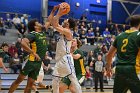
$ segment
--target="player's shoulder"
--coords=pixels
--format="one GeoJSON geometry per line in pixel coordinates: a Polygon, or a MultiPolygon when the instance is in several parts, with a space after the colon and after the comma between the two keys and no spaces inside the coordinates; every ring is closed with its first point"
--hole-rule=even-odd
{"type": "Polygon", "coordinates": [[[126,33],[124,32],[119,33],[116,37],[117,38],[115,39],[120,38],[126,35],[126,33]]]}

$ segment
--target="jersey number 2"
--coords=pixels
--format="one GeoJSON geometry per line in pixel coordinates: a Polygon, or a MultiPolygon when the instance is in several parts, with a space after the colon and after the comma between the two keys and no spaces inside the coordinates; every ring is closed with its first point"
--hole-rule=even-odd
{"type": "Polygon", "coordinates": [[[128,39],[124,39],[122,42],[123,44],[121,48],[121,52],[126,52],[126,47],[128,43],[128,39]]]}

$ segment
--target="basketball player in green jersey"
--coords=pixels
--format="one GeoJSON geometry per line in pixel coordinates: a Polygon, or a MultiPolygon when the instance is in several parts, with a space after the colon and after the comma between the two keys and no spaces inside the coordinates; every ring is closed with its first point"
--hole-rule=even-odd
{"type": "MultiPolygon", "coordinates": [[[[9,90],[9,93],[13,93],[21,82],[22,82],[27,75],[28,75],[27,85],[25,89],[24,93],[31,93],[31,89],[34,82],[36,80],[39,73],[41,67],[42,61],[41,59],[44,58],[46,52],[47,46],[46,39],[46,35],[43,31],[42,33],[42,25],[35,19],[31,20],[28,24],[28,28],[30,32],[26,37],[21,40],[21,44],[25,51],[29,52],[29,56],[28,60],[18,77],[12,84],[9,90]]],[[[55,12],[58,8],[58,6],[55,6],[52,11],[48,19],[48,22],[46,22],[46,29],[48,28],[52,18],[53,18],[55,12]]]]}
{"type": "Polygon", "coordinates": [[[127,31],[121,33],[117,36],[106,57],[107,64],[107,68],[108,74],[111,70],[111,65],[113,56],[117,53],[117,61],[116,66],[115,77],[114,84],[113,93],[126,93],[128,89],[132,92],[130,93],[140,93],[140,31],[139,33],[140,25],[140,15],[132,15],[134,16],[130,17],[130,24],[131,28],[129,30],[125,30],[127,31]]]}
{"type": "MultiPolygon", "coordinates": [[[[84,58],[83,52],[79,49],[78,49],[81,45],[81,41],[77,39],[73,39],[72,42],[71,53],[72,51],[71,55],[72,54],[74,60],[74,64],[76,76],[80,84],[83,83],[83,82],[85,78],[85,75],[86,71],[85,73],[84,61],[83,56],[84,58]]],[[[60,91],[59,89],[60,93],[64,93],[65,90],[69,88],[72,93],[75,93],[75,91],[72,85],[71,84],[71,80],[70,82],[69,78],[65,77],[63,78],[62,79],[60,85],[60,91]]]]}

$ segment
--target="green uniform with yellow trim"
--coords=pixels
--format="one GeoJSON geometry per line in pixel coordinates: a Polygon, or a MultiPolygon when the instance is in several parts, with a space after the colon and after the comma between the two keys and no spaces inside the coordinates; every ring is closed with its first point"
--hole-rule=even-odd
{"type": "MultiPolygon", "coordinates": [[[[84,81],[85,77],[85,73],[86,73],[84,65],[84,56],[83,52],[79,49],[75,50],[73,54],[79,54],[82,56],[78,59],[74,59],[74,64],[76,76],[80,84],[84,81]]],[[[71,83],[70,79],[68,77],[64,77],[63,79],[62,77],[62,82],[69,86],[71,83]]]]}
{"type": "MultiPolygon", "coordinates": [[[[32,31],[34,32],[30,32],[25,38],[28,38],[30,42],[30,47],[34,52],[38,54],[41,59],[43,59],[47,50],[47,49],[46,34],[43,32],[38,32],[32,31]]],[[[42,62],[40,59],[40,61],[36,61],[35,56],[34,58],[33,54],[30,54],[27,62],[21,72],[21,74],[25,75],[25,76],[27,75],[33,79],[36,80],[40,70],[42,62]]]]}
{"type": "Polygon", "coordinates": [[[139,31],[134,31],[128,30],[118,35],[115,40],[113,44],[114,47],[117,48],[117,58],[115,78],[114,82],[114,86],[113,93],[126,93],[127,90],[130,89],[132,93],[140,93],[140,78],[138,76],[140,73],[140,38],[139,31]]]}

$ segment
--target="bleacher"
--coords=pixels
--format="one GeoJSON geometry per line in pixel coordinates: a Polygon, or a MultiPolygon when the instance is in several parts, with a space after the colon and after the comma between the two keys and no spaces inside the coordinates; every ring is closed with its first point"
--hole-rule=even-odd
{"type": "MultiPolygon", "coordinates": [[[[18,76],[18,74],[14,74],[10,73],[11,72],[12,72],[11,68],[9,68],[9,69],[9,73],[5,73],[2,68],[0,68],[1,78],[1,88],[5,90],[6,88],[6,90],[9,89],[9,88],[11,85],[15,80],[18,76]]],[[[43,83],[47,85],[51,85],[52,83],[52,75],[45,75],[43,82],[43,83]]],[[[19,86],[18,89],[21,89],[25,88],[25,87],[27,83],[27,76],[19,86]]],[[[107,84],[108,83],[104,83],[104,88],[108,89],[109,87],[109,89],[113,88],[113,81],[111,81],[107,84]]],[[[55,63],[55,62],[53,59],[51,62],[51,66],[54,67],[55,63]]],[[[9,63],[5,63],[5,66],[8,67],[9,67],[9,63]]],[[[86,87],[89,87],[89,85],[88,83],[86,87]]],[[[93,87],[94,89],[94,84],[93,87]]]]}

